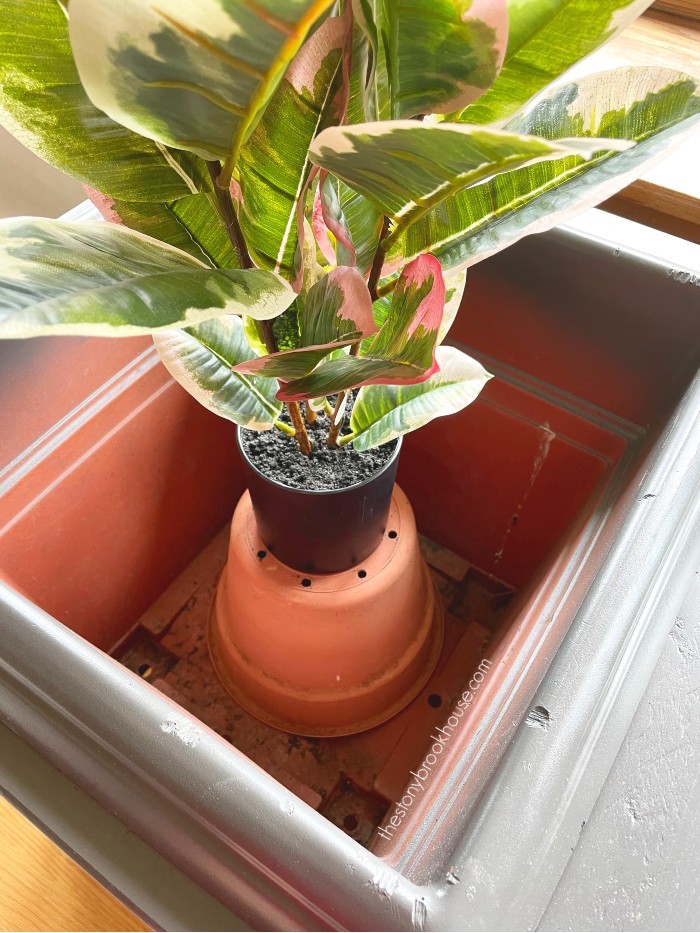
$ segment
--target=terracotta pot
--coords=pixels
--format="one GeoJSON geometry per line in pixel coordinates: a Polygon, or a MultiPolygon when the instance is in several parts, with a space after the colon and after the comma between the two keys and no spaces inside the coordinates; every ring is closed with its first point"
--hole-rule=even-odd
{"type": "Polygon", "coordinates": [[[270,478],[258,470],[242,443],[243,429],[238,428],[236,436],[260,536],[266,549],[274,554],[281,562],[294,569],[311,573],[334,573],[346,570],[366,559],[379,545],[385,530],[402,441],[398,442],[391,458],[376,474],[352,486],[336,490],[309,491],[292,488],[270,478]]]}
{"type": "Polygon", "coordinates": [[[409,703],[423,687],[437,663],[443,640],[443,609],[419,550],[413,511],[404,493],[395,486],[384,535],[371,556],[351,568],[335,574],[305,574],[283,564],[267,550],[259,534],[249,492],[241,498],[232,523],[228,563],[220,581],[210,621],[209,644],[215,668],[230,693],[252,714],[283,730],[303,735],[328,736],[359,732],[385,721],[409,703]]]}

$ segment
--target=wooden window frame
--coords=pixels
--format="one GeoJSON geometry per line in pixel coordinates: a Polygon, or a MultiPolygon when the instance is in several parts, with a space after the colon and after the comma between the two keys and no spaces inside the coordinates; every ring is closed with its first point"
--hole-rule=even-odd
{"type": "Polygon", "coordinates": [[[696,23],[700,25],[700,0],[657,0],[652,5],[649,12],[653,15],[657,15],[673,21],[684,23],[696,23]]]}
{"type": "MultiPolygon", "coordinates": [[[[600,206],[604,209],[700,244],[700,173],[696,170],[700,162],[700,129],[693,137],[635,182],[600,206]]],[[[700,0],[657,0],[648,11],[620,35],[595,53],[587,61],[587,67],[592,71],[632,65],[658,64],[689,73],[700,79],[700,0]]]]}

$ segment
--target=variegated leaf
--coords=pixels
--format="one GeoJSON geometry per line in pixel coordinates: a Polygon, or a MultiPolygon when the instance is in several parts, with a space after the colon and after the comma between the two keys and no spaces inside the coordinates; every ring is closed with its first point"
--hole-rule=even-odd
{"type": "MultiPolygon", "coordinates": [[[[378,117],[372,69],[376,60],[373,43],[366,31],[359,24],[356,11],[353,25],[348,110],[346,122],[352,124],[364,123],[375,121],[378,117]]],[[[356,4],[354,0],[352,9],[356,10],[356,4]]]]}
{"type": "Polygon", "coordinates": [[[210,266],[236,268],[239,263],[225,227],[219,218],[213,193],[203,193],[187,196],[171,202],[127,202],[112,199],[87,188],[88,195],[106,221],[113,223],[122,223],[129,228],[182,250],[210,266]]]}
{"type": "Polygon", "coordinates": [[[239,218],[249,249],[257,264],[292,278],[297,240],[298,203],[308,180],[311,167],[308,157],[308,147],[318,132],[343,116],[336,111],[339,80],[342,76],[341,61],[350,26],[349,18],[329,17],[303,45],[281,81],[256,129],[242,150],[239,165],[240,180],[243,197],[239,218]]]}
{"type": "Polygon", "coordinates": [[[613,153],[606,151],[588,161],[573,157],[540,163],[495,177],[442,203],[399,236],[387,259],[396,265],[428,250],[433,251],[445,269],[463,269],[512,244],[527,234],[545,231],[620,191],[696,130],[700,124],[700,90],[696,80],[665,68],[622,68],[549,89],[512,123],[513,130],[555,138],[573,133],[611,135],[636,142],[636,146],[627,152],[613,153]]]}
{"type": "Polygon", "coordinates": [[[382,214],[364,197],[353,190],[342,181],[338,181],[338,185],[340,206],[355,250],[357,267],[363,274],[367,274],[370,270],[382,230],[383,220],[382,214]]]}
{"type": "MultiPolygon", "coordinates": [[[[463,270],[444,276],[445,286],[445,303],[437,341],[440,345],[446,337],[459,310],[465,292],[467,271],[463,270]]],[[[377,299],[373,304],[373,314],[376,327],[381,328],[385,322],[391,309],[392,300],[391,293],[377,299]]],[[[368,349],[370,341],[368,338],[363,344],[363,353],[368,349]]]]}
{"type": "Polygon", "coordinates": [[[314,284],[307,293],[299,319],[302,346],[307,346],[343,339],[357,340],[376,332],[369,292],[363,277],[354,267],[338,266],[314,284]]]}
{"type": "Polygon", "coordinates": [[[332,0],[258,0],[249,3],[238,0],[170,0],[155,4],[146,0],[70,0],[70,37],[81,80],[94,104],[119,122],[145,136],[174,147],[191,151],[205,159],[224,161],[224,180],[229,179],[243,144],[250,135],[286,69],[315,22],[332,4],[332,0]]]}
{"type": "Polygon", "coordinates": [[[341,180],[322,170],[323,188],[317,190],[314,205],[314,233],[328,263],[353,264],[365,275],[369,272],[379,241],[383,224],[382,214],[365,198],[353,190],[341,180]],[[333,236],[333,243],[329,237],[329,231],[333,236]]]}
{"type": "Polygon", "coordinates": [[[370,385],[361,387],[354,404],[350,421],[350,433],[341,439],[340,444],[352,443],[356,450],[367,450],[388,442],[404,434],[421,427],[435,418],[455,413],[473,402],[491,376],[478,362],[453,347],[439,347],[436,354],[439,370],[418,385],[370,385]]]}
{"type": "Polygon", "coordinates": [[[374,18],[380,47],[384,50],[390,103],[387,116],[396,119],[431,113],[448,113],[465,106],[479,97],[494,83],[505,53],[508,31],[507,0],[481,0],[475,3],[466,3],[462,0],[373,0],[374,18]]]}
{"type": "Polygon", "coordinates": [[[445,300],[445,287],[439,263],[431,255],[424,255],[409,263],[402,272],[393,293],[390,313],[381,329],[373,339],[363,356],[347,356],[325,362],[307,375],[283,385],[277,397],[284,401],[295,401],[328,395],[367,384],[406,384],[424,381],[436,370],[435,353],[445,300]]]}
{"type": "Polygon", "coordinates": [[[292,350],[282,351],[247,361],[240,364],[236,367],[235,372],[243,374],[260,374],[283,381],[299,380],[312,372],[316,366],[333,352],[350,346],[354,341],[350,340],[338,340],[327,344],[302,347],[292,350]]]}
{"type": "MultiPolygon", "coordinates": [[[[331,233],[330,228],[324,216],[324,200],[322,196],[320,182],[316,187],[311,218],[312,231],[318,248],[322,254],[323,258],[329,265],[333,265],[337,262],[334,243],[331,237],[331,233]]],[[[331,175],[326,177],[331,180],[331,175]]]]}
{"type": "Polygon", "coordinates": [[[486,127],[470,127],[453,124],[431,124],[412,121],[391,121],[383,123],[328,128],[317,137],[309,151],[315,163],[333,173],[362,195],[381,213],[391,218],[396,225],[384,242],[388,248],[403,231],[443,202],[469,187],[494,176],[537,162],[574,154],[589,157],[603,148],[629,148],[631,143],[606,140],[576,139],[561,139],[554,141],[486,127]]]}
{"type": "Polygon", "coordinates": [[[81,334],[119,337],[190,325],[225,314],[245,314],[265,320],[279,315],[296,297],[286,281],[264,270],[212,270],[189,255],[136,232],[102,222],[74,223],[31,218],[0,221],[0,338],[32,337],[47,334],[81,334]]]}
{"type": "Polygon", "coordinates": [[[508,0],[509,26],[508,46],[504,63],[497,79],[489,91],[459,114],[459,121],[471,124],[493,123],[509,117],[580,60],[617,35],[651,5],[650,0],[518,0],[508,0]]]}
{"type": "Polygon", "coordinates": [[[303,308],[299,314],[300,348],[248,360],[236,366],[236,372],[249,373],[261,373],[284,380],[299,379],[308,373],[333,351],[347,347],[376,331],[370,298],[366,283],[358,271],[351,267],[337,267],[311,287],[305,299],[303,308]]]}
{"type": "Polygon", "coordinates": [[[132,201],[167,201],[193,194],[210,186],[205,166],[191,154],[168,150],[165,146],[130,131],[96,108],[82,88],[74,62],[68,37],[67,7],[56,0],[3,0],[0,30],[0,121],[18,140],[48,163],[114,198],[132,201]]]}
{"type": "Polygon", "coordinates": [[[275,397],[278,387],[276,380],[260,376],[248,376],[232,372],[235,365],[256,355],[246,340],[242,322],[237,316],[227,315],[183,330],[166,330],[154,335],[154,341],[159,357],[175,380],[200,403],[216,414],[251,430],[261,431],[271,429],[279,417],[282,407],[275,397]]]}
{"type": "Polygon", "coordinates": [[[340,199],[339,187],[341,183],[335,178],[322,170],[319,174],[319,183],[314,204],[314,220],[323,250],[329,232],[334,237],[334,255],[327,259],[340,265],[357,265],[357,256],[352,237],[343,209],[340,199]],[[327,229],[325,238],[321,225],[325,225],[327,229]],[[320,218],[318,213],[320,207],[320,218]]]}

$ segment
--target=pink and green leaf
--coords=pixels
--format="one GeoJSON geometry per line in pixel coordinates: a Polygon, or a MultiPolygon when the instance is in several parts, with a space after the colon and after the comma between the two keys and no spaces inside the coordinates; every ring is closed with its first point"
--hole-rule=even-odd
{"type": "Polygon", "coordinates": [[[326,261],[331,265],[336,262],[335,249],[330,237],[330,231],[323,214],[323,205],[321,193],[320,183],[315,192],[311,222],[314,236],[317,244],[326,261]]]}
{"type": "Polygon", "coordinates": [[[239,373],[258,373],[284,380],[293,380],[301,378],[310,372],[331,352],[348,347],[360,340],[376,332],[370,296],[364,279],[357,270],[351,267],[338,266],[317,282],[309,289],[299,314],[299,324],[301,343],[299,348],[285,351],[246,361],[233,369],[239,373]]]}
{"type": "Polygon", "coordinates": [[[339,181],[321,169],[319,176],[319,183],[317,194],[320,204],[320,219],[335,240],[335,247],[334,254],[329,261],[343,265],[357,265],[357,257],[352,235],[343,211],[338,190],[339,181]]]}
{"type": "Polygon", "coordinates": [[[312,286],[309,290],[299,317],[302,347],[341,340],[357,340],[377,332],[372,311],[372,304],[368,289],[363,277],[353,266],[338,266],[312,286]]]}
{"type": "Polygon", "coordinates": [[[232,372],[239,374],[250,374],[261,375],[286,381],[300,380],[312,371],[327,356],[333,351],[351,346],[355,341],[351,340],[342,340],[326,344],[300,348],[276,353],[242,362],[232,368],[232,372]]]}
{"type": "Polygon", "coordinates": [[[439,261],[429,255],[422,255],[407,265],[399,278],[393,294],[390,311],[382,328],[369,345],[364,356],[334,359],[322,364],[302,378],[291,381],[279,389],[278,398],[284,401],[292,401],[318,397],[368,384],[414,384],[428,379],[437,369],[435,353],[441,326],[445,301],[445,286],[439,261]]]}

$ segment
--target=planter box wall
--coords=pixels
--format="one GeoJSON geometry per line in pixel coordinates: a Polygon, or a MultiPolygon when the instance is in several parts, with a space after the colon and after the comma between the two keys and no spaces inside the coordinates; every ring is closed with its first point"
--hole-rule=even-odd
{"type": "MultiPolygon", "coordinates": [[[[413,502],[420,530],[470,562],[482,575],[518,594],[485,652],[495,665],[469,716],[465,717],[429,787],[392,840],[374,840],[375,852],[401,871],[386,877],[397,892],[395,921],[363,896],[364,923],[400,924],[404,907],[417,922],[469,822],[470,813],[502,764],[504,750],[597,577],[601,576],[633,503],[652,502],[658,493],[640,490],[682,409],[699,366],[700,321],[690,279],[678,279],[677,270],[631,250],[594,242],[585,226],[578,232],[559,231],[527,241],[472,270],[465,304],[450,339],[472,350],[496,375],[475,405],[406,439],[398,480],[413,502]],[[425,886],[426,897],[403,885],[402,877],[425,886]]],[[[167,586],[224,525],[242,488],[231,426],[202,410],[173,384],[145,345],[125,340],[137,349],[128,360],[113,342],[102,361],[113,380],[101,387],[89,366],[84,378],[90,398],[76,410],[70,391],[62,404],[46,384],[40,390],[17,374],[1,404],[9,411],[22,411],[23,398],[48,396],[64,418],[52,428],[37,415],[36,427],[16,429],[4,448],[11,461],[0,476],[0,567],[5,580],[46,611],[103,650],[113,650],[167,586]],[[34,443],[17,456],[17,447],[29,439],[34,443]]],[[[333,834],[323,843],[355,860],[363,850],[333,834]]],[[[311,914],[343,923],[341,902],[311,914]]],[[[150,839],[156,828],[141,814],[133,827],[150,839]]],[[[263,903],[256,908],[255,923],[273,922],[263,903]]],[[[217,896],[236,905],[238,896],[224,884],[217,896]]],[[[354,892],[362,881],[339,878],[333,883],[354,892]]],[[[141,694],[135,690],[131,717],[140,715],[141,694]]],[[[164,763],[152,763],[151,781],[157,783],[164,763]]],[[[267,865],[271,852],[264,847],[255,857],[267,865]]],[[[312,820],[307,830],[315,840],[321,825],[312,820]]],[[[66,341],[61,353],[74,353],[66,341]]],[[[47,353],[38,340],[36,354],[47,353]]],[[[461,672],[466,683],[473,668],[461,672]]]]}

